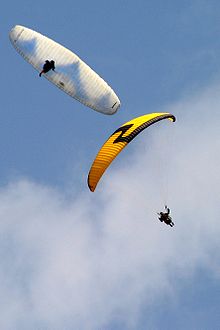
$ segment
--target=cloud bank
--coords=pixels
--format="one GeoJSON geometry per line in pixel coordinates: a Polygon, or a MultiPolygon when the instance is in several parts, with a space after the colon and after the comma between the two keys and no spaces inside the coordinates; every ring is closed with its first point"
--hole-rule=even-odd
{"type": "MultiPolygon", "coordinates": [[[[1,255],[0,276],[0,329],[117,329],[136,329],[144,310],[145,316],[149,318],[153,308],[166,297],[178,300],[178,289],[183,281],[193,281],[197,271],[203,269],[210,273],[211,277],[219,279],[220,273],[218,262],[220,256],[219,247],[220,180],[219,176],[220,160],[220,141],[219,136],[220,114],[220,106],[219,85],[213,87],[176,104],[170,105],[166,110],[176,115],[177,123],[162,123],[142,133],[111,167],[103,177],[95,193],[90,193],[86,188],[72,198],[67,197],[65,192],[41,185],[23,178],[2,187],[0,191],[0,251],[1,255]],[[169,203],[175,225],[173,229],[157,221],[156,213],[163,207],[164,201],[169,203]]],[[[147,324],[155,329],[155,323],[147,324]]]]}

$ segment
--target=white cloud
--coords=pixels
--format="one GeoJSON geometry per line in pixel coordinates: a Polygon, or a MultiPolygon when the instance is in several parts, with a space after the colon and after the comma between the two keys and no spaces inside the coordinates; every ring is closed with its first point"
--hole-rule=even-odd
{"type": "Polygon", "coordinates": [[[143,303],[152,307],[156,301],[167,295],[175,296],[175,287],[169,279],[174,277],[179,286],[182,279],[192,279],[198,268],[204,267],[218,278],[220,270],[216,262],[219,258],[219,191],[220,181],[219,176],[220,160],[219,149],[220,99],[217,86],[190,99],[171,106],[168,111],[173,112],[177,117],[177,123],[160,123],[160,130],[153,126],[134,141],[106,173],[103,177],[95,193],[91,193],[86,189],[72,200],[66,197],[64,193],[49,187],[45,187],[24,179],[9,184],[0,190],[0,226],[1,238],[0,249],[1,255],[0,278],[0,328],[5,329],[19,328],[64,329],[102,329],[115,319],[120,319],[127,329],[135,328],[143,303]],[[166,192],[172,211],[176,226],[172,229],[158,222],[155,214],[163,205],[163,196],[166,192]],[[166,181],[165,189],[160,185],[166,181]]]}

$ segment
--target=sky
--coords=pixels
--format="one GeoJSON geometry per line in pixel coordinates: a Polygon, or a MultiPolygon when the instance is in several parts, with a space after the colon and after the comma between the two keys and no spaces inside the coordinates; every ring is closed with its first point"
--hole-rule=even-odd
{"type": "Polygon", "coordinates": [[[0,200],[0,329],[77,329],[81,330],[208,329],[220,329],[220,245],[219,240],[220,188],[220,140],[219,136],[220,116],[220,2],[212,0],[171,1],[120,1],[44,1],[32,2],[22,0],[18,2],[3,2],[0,10],[1,64],[0,200]],[[111,85],[121,100],[121,107],[115,115],[107,116],[96,112],[74,100],[44,79],[15,51],[8,38],[9,31],[16,24],[24,25],[48,36],[75,52],[111,85]],[[97,152],[109,135],[123,123],[143,114],[165,111],[176,115],[177,122],[163,121],[142,132],[116,159],[100,181],[95,192],[91,193],[87,186],[87,175],[97,152]],[[171,228],[157,221],[157,212],[163,209],[165,202],[169,205],[175,226],[171,228]]]}

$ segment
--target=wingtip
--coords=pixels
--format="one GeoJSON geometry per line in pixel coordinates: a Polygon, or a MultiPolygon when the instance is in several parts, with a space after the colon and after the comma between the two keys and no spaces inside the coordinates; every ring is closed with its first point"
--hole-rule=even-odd
{"type": "Polygon", "coordinates": [[[94,192],[95,188],[95,187],[91,185],[89,181],[90,181],[89,178],[89,177],[88,175],[87,182],[88,186],[90,191],[93,192],[94,192]]]}

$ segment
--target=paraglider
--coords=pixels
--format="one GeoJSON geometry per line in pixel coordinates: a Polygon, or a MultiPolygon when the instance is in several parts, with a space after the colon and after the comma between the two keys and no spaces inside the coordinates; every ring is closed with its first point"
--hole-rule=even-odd
{"type": "Polygon", "coordinates": [[[130,142],[142,131],[151,125],[165,119],[168,119],[174,122],[175,118],[172,114],[168,113],[151,113],[135,118],[128,122],[127,122],[120,127],[112,134],[99,151],[90,169],[88,176],[88,184],[89,188],[93,193],[100,179],[105,171],[111,163],[116,157],[126,146],[130,142]]]}
{"type": "Polygon", "coordinates": [[[20,55],[36,69],[40,74],[44,73],[44,77],[75,99],[87,106],[101,113],[110,115],[115,113],[120,108],[120,101],[118,97],[109,85],[104,80],[73,52],[58,43],[39,33],[23,26],[17,25],[10,31],[9,35],[11,42],[20,55]],[[52,59],[56,65],[56,70],[49,66],[49,70],[43,68],[44,64],[48,59],[52,59]]]}
{"type": "Polygon", "coordinates": [[[172,227],[174,226],[174,224],[170,215],[168,214],[170,214],[170,210],[167,206],[166,204],[165,207],[165,212],[156,213],[159,215],[158,219],[162,222],[163,222],[172,227]]]}
{"type": "Polygon", "coordinates": [[[48,71],[53,70],[54,72],[55,68],[55,63],[52,59],[51,61],[47,60],[46,59],[44,66],[43,64],[43,68],[42,70],[39,74],[40,78],[42,74],[45,73],[50,72],[48,71]]]}

